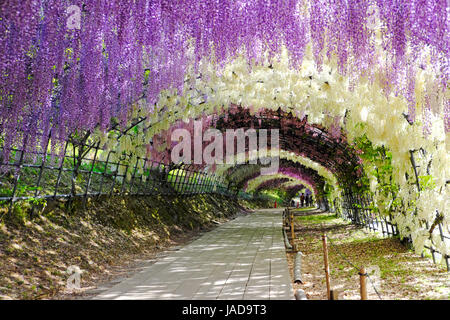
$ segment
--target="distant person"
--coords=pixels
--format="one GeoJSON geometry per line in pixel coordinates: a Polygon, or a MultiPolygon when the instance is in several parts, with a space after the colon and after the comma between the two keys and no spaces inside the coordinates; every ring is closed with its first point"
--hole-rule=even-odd
{"type": "Polygon", "coordinates": [[[305,196],[304,193],[302,193],[300,199],[301,203],[301,207],[304,207],[305,196]]]}

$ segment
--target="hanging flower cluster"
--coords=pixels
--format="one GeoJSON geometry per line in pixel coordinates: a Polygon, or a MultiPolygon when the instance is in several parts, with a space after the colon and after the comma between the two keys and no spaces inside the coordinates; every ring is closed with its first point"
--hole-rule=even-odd
{"type": "Polygon", "coordinates": [[[155,105],[164,89],[171,89],[182,94],[187,74],[200,74],[202,59],[215,62],[214,71],[227,76],[228,70],[223,67],[241,51],[248,62],[263,63],[267,57],[271,63],[284,45],[289,53],[289,64],[295,69],[301,65],[308,47],[312,46],[314,62],[320,72],[326,59],[335,61],[339,74],[348,75],[352,85],[358,80],[367,79],[378,84],[385,93],[402,94],[408,98],[412,118],[415,109],[414,101],[422,103],[410,78],[423,71],[435,74],[437,80],[431,83],[427,94],[431,100],[433,95],[446,87],[448,80],[448,6],[446,0],[399,0],[391,1],[371,0],[357,1],[335,0],[331,4],[327,1],[286,1],[282,0],[238,1],[188,0],[184,1],[138,0],[129,3],[118,0],[28,1],[11,0],[0,3],[0,77],[1,129],[6,145],[21,144],[34,146],[37,141],[47,139],[50,133],[54,140],[64,140],[76,130],[108,129],[114,117],[120,123],[125,123],[133,103],[145,96],[146,113],[156,113],[155,105]]]}
{"type": "Polygon", "coordinates": [[[262,184],[268,181],[270,181],[276,179],[286,179],[288,180],[283,180],[283,184],[289,181],[293,182],[295,184],[302,184],[306,187],[311,190],[314,190],[314,186],[310,185],[309,184],[309,183],[303,180],[299,177],[291,177],[282,173],[275,173],[277,174],[267,175],[261,175],[249,181],[246,190],[248,192],[253,192],[262,184]]]}
{"type": "MultiPolygon", "coordinates": [[[[297,163],[307,168],[313,169],[319,176],[323,177],[326,182],[331,186],[336,189],[336,195],[338,192],[339,188],[336,177],[329,170],[317,163],[304,156],[291,152],[284,150],[274,149],[262,151],[266,154],[279,157],[280,160],[284,159],[289,161],[293,163],[297,163]]],[[[225,171],[234,166],[234,164],[227,164],[220,166],[216,169],[216,173],[222,175],[225,171]]],[[[247,154],[246,156],[249,161],[256,159],[257,155],[251,155],[247,154]]],[[[241,154],[237,154],[234,160],[242,156],[241,154]]],[[[279,170],[283,170],[282,166],[279,170]]],[[[257,172],[258,176],[261,172],[257,172]]]]}
{"type": "Polygon", "coordinates": [[[318,194],[319,183],[321,182],[315,181],[314,181],[312,177],[307,175],[306,175],[297,168],[289,167],[283,167],[278,171],[281,173],[292,178],[306,182],[312,189],[314,193],[318,194]]]}
{"type": "Polygon", "coordinates": [[[279,188],[282,185],[290,180],[289,178],[276,178],[268,180],[267,180],[258,185],[255,189],[254,192],[257,193],[263,190],[267,190],[279,188]]]}

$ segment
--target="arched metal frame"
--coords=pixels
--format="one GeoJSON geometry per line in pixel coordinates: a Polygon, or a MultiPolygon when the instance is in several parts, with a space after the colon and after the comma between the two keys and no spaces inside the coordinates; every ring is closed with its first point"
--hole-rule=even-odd
{"type": "MultiPolygon", "coordinates": [[[[355,181],[356,168],[360,167],[359,160],[357,155],[348,144],[343,134],[338,138],[334,138],[323,128],[318,125],[312,125],[307,122],[307,115],[301,120],[291,114],[281,110],[275,111],[267,109],[259,112],[259,115],[251,115],[248,109],[240,107],[236,107],[230,109],[226,117],[222,115],[216,122],[216,128],[223,130],[232,128],[255,129],[279,129],[280,144],[279,149],[293,152],[306,157],[328,169],[338,177],[340,182],[345,185],[352,185],[355,181]]],[[[267,139],[269,144],[270,138],[267,139]]]]}

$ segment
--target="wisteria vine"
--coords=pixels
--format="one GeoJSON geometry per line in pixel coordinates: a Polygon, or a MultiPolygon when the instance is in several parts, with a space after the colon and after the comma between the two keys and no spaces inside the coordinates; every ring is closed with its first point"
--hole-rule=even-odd
{"type": "Polygon", "coordinates": [[[8,0],[0,4],[0,77],[1,132],[4,136],[5,145],[18,144],[34,146],[51,135],[55,141],[62,141],[78,130],[108,129],[112,120],[124,124],[129,114],[130,106],[142,97],[146,98],[146,112],[152,113],[161,90],[173,88],[182,93],[187,71],[196,71],[200,61],[205,57],[216,63],[218,70],[243,49],[248,61],[260,61],[266,51],[272,57],[279,53],[284,44],[288,50],[292,67],[299,66],[307,46],[312,43],[315,63],[320,67],[324,57],[336,56],[340,73],[350,75],[354,79],[374,76],[372,70],[382,66],[386,77],[382,80],[384,91],[406,95],[411,102],[411,120],[414,113],[414,86],[409,80],[419,68],[432,68],[437,75],[436,90],[445,89],[448,81],[449,32],[447,0],[365,0],[357,1],[337,0],[331,1],[275,0],[242,1],[188,0],[184,1],[146,0],[125,1],[113,0],[40,0],[28,1],[8,0]],[[78,17],[68,10],[69,6],[79,7],[79,28],[69,28],[69,19],[78,17]],[[431,58],[432,64],[423,63],[431,58]]]}

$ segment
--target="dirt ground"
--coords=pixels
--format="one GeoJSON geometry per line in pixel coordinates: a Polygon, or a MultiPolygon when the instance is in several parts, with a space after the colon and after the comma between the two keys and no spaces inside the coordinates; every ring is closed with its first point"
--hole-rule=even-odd
{"type": "MultiPolygon", "coordinates": [[[[365,267],[376,289],[383,300],[403,300],[407,299],[418,300],[433,299],[450,300],[450,276],[444,265],[434,265],[431,259],[421,257],[406,247],[396,238],[387,238],[368,230],[356,226],[330,213],[325,213],[315,210],[307,211],[296,211],[295,221],[296,241],[297,249],[303,253],[302,260],[302,276],[303,284],[293,284],[294,290],[303,288],[308,299],[313,300],[326,299],[326,286],[324,266],[322,234],[326,233],[328,237],[328,252],[330,269],[331,289],[338,290],[340,300],[360,300],[360,285],[358,272],[355,268],[365,267]]],[[[374,300],[380,299],[370,281],[367,281],[368,299],[374,300]]],[[[292,279],[295,254],[287,251],[287,257],[292,279]]]]}

